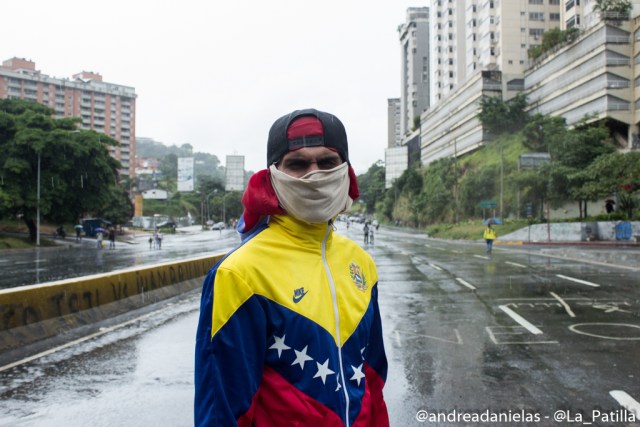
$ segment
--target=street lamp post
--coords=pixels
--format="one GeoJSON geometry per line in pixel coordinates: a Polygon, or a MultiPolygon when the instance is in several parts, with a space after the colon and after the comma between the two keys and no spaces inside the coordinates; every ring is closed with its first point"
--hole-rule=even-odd
{"type": "Polygon", "coordinates": [[[40,246],[40,185],[41,163],[41,155],[38,151],[37,170],[37,203],[36,236],[36,246],[40,246]]]}

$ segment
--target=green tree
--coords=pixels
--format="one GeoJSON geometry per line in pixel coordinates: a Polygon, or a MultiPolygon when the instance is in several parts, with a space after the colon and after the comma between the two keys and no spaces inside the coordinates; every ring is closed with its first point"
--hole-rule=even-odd
{"type": "Polygon", "coordinates": [[[85,212],[95,212],[112,202],[110,188],[117,185],[117,171],[121,164],[109,155],[107,146],[118,144],[115,140],[92,131],[77,130],[78,118],[56,119],[52,117],[53,111],[37,103],[20,100],[0,100],[0,172],[1,178],[0,217],[22,218],[29,230],[32,241],[36,238],[36,219],[39,206],[41,218],[57,223],[74,222],[85,212]],[[40,198],[38,198],[38,168],[40,172],[40,198]]]}
{"type": "Polygon", "coordinates": [[[585,218],[588,214],[587,210],[588,202],[596,200],[594,191],[590,191],[588,184],[592,177],[584,173],[590,164],[598,157],[616,151],[611,144],[607,143],[609,132],[603,125],[592,126],[581,123],[575,128],[562,133],[562,138],[550,138],[547,142],[552,161],[552,164],[546,167],[545,172],[541,173],[541,178],[547,182],[549,192],[548,196],[550,201],[557,204],[572,200],[578,202],[580,209],[580,217],[585,218]]]}
{"type": "Polygon", "coordinates": [[[376,204],[384,199],[385,191],[385,168],[382,161],[380,159],[369,168],[365,174],[361,174],[357,178],[360,195],[360,200],[364,201],[366,209],[366,212],[371,213],[375,212],[376,204]]]}
{"type": "Polygon", "coordinates": [[[628,218],[632,220],[634,210],[638,208],[638,203],[636,194],[640,188],[640,153],[636,152],[620,153],[622,152],[613,152],[597,157],[582,173],[585,178],[584,191],[593,200],[610,196],[614,193],[618,195],[618,209],[625,212],[628,218]]]}
{"type": "Polygon", "coordinates": [[[534,114],[523,128],[523,145],[527,148],[534,152],[547,152],[550,145],[555,146],[559,145],[567,131],[566,126],[566,122],[564,118],[555,116],[545,116],[541,114],[534,114]]]}
{"type": "Polygon", "coordinates": [[[484,128],[497,135],[505,133],[514,133],[520,131],[528,121],[528,116],[525,110],[527,106],[527,101],[526,94],[520,93],[513,98],[507,101],[503,101],[502,99],[497,97],[483,96],[480,101],[481,110],[478,116],[484,128]]]}
{"type": "Polygon", "coordinates": [[[623,14],[628,14],[632,7],[632,3],[628,0],[595,0],[594,10],[601,12],[617,12],[623,14]]]}
{"type": "Polygon", "coordinates": [[[454,190],[456,186],[456,160],[453,158],[443,158],[428,165],[425,171],[424,180],[425,184],[422,190],[422,194],[424,198],[425,214],[426,223],[441,222],[454,219],[451,215],[453,211],[455,200],[454,190]]]}

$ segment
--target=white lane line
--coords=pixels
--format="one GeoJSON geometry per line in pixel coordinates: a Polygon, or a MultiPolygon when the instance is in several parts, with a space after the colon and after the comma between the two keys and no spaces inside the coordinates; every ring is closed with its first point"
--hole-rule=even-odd
{"type": "Polygon", "coordinates": [[[518,267],[523,268],[527,268],[527,266],[513,262],[507,261],[504,263],[508,264],[518,267]]]}
{"type": "Polygon", "coordinates": [[[472,255],[475,257],[482,259],[489,260],[490,258],[486,256],[476,255],[472,255]]]}
{"type": "Polygon", "coordinates": [[[153,315],[159,311],[155,311],[116,325],[109,327],[101,328],[100,331],[56,347],[34,355],[17,361],[4,366],[0,366],[0,372],[10,369],[54,353],[92,339],[103,335],[126,326],[130,324],[138,322],[153,315]]]}
{"type": "Polygon", "coordinates": [[[399,334],[398,330],[395,330],[395,334],[396,342],[398,347],[402,347],[400,334],[399,334]]]}
{"type": "Polygon", "coordinates": [[[613,390],[609,392],[612,397],[622,406],[627,410],[632,413],[633,413],[636,419],[640,418],[640,403],[631,397],[630,395],[623,391],[619,390],[613,390]]]}
{"type": "Polygon", "coordinates": [[[550,293],[555,299],[559,301],[559,302],[565,309],[565,310],[570,317],[576,317],[576,316],[572,311],[569,305],[559,296],[555,293],[554,292],[550,292],[550,293]]]}
{"type": "Polygon", "coordinates": [[[430,263],[429,264],[430,266],[435,269],[439,271],[443,271],[441,270],[443,269],[438,266],[434,264],[430,263]]]}
{"type": "Polygon", "coordinates": [[[561,278],[578,283],[594,287],[598,287],[601,285],[590,282],[579,279],[566,276],[560,274],[556,274],[557,277],[561,278]]]}
{"type": "Polygon", "coordinates": [[[518,314],[505,305],[502,305],[498,307],[507,314],[523,327],[533,334],[535,335],[544,333],[536,327],[518,314]]]}
{"type": "Polygon", "coordinates": [[[472,290],[476,290],[477,288],[474,286],[470,284],[461,278],[456,278],[456,279],[458,282],[472,290]]]}

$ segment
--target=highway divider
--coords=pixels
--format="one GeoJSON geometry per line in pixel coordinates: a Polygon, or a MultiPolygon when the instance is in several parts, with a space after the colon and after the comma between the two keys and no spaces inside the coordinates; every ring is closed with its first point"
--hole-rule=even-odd
{"type": "Polygon", "coordinates": [[[0,290],[0,354],[20,348],[64,333],[80,327],[94,323],[164,300],[200,287],[204,278],[213,265],[222,258],[225,254],[216,254],[196,258],[131,268],[112,272],[14,288],[0,290]]]}

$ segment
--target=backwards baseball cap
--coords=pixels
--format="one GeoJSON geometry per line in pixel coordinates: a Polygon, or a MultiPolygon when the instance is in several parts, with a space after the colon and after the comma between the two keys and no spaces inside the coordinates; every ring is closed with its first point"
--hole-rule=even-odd
{"type": "Polygon", "coordinates": [[[267,151],[267,166],[277,163],[285,154],[291,151],[306,147],[324,146],[335,150],[345,162],[349,163],[347,138],[345,129],[341,121],[332,114],[312,109],[306,109],[295,111],[276,120],[269,131],[267,151]]]}

